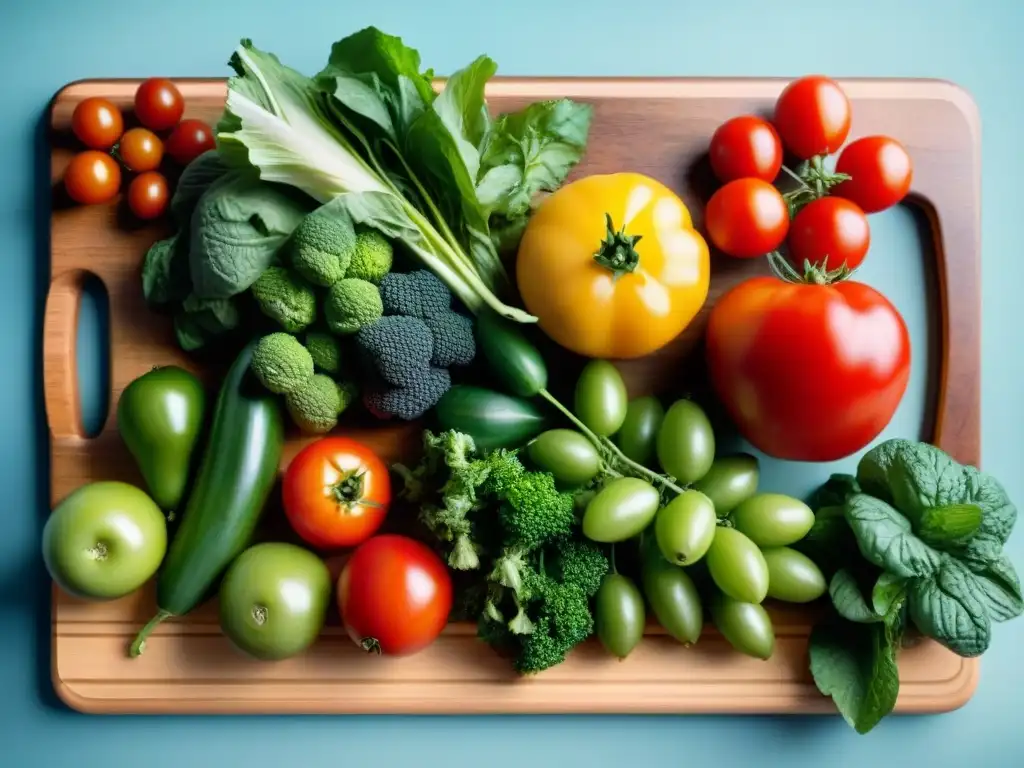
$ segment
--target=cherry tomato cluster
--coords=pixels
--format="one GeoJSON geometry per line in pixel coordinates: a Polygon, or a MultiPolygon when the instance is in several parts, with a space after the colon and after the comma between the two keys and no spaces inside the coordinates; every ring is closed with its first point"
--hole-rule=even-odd
{"type": "Polygon", "coordinates": [[[90,97],[77,104],[72,116],[72,132],[86,148],[73,157],[65,172],[64,184],[69,197],[77,203],[88,205],[104,203],[113,199],[121,189],[123,171],[133,175],[127,189],[127,204],[133,214],[143,220],[155,219],[165,212],[170,196],[167,176],[159,170],[166,156],[182,167],[204,152],[214,147],[213,133],[209,125],[197,119],[182,119],[185,104],[181,93],[171,81],[163,78],[150,78],[141,83],[134,96],[134,114],[140,125],[125,130],[125,117],[114,103],[102,97],[90,97]]]}
{"type": "Polygon", "coordinates": [[[847,275],[862,264],[871,242],[867,214],[879,212],[899,203],[910,190],[913,172],[911,159],[904,146],[892,137],[881,135],[861,137],[843,146],[849,136],[852,112],[848,97],[839,84],[829,78],[815,75],[802,77],[789,83],[778,96],[771,121],[752,115],[740,115],[723,123],[712,136],[708,153],[712,170],[722,184],[706,207],[705,224],[710,241],[721,251],[738,259],[773,255],[786,243],[790,264],[814,270],[833,279],[847,275]],[[774,185],[782,170],[797,186],[784,194],[774,185]],[[801,162],[794,171],[783,164],[786,152],[801,162]],[[824,161],[842,148],[832,171],[824,161]]]}

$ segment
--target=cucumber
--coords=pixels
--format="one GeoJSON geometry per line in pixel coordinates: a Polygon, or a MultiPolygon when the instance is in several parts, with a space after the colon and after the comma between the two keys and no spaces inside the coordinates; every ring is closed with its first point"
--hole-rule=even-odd
{"type": "Polygon", "coordinates": [[[550,427],[547,415],[531,402],[480,387],[465,385],[455,385],[446,392],[435,406],[435,412],[442,431],[453,430],[472,436],[478,449],[486,451],[498,448],[518,448],[550,427]]]}
{"type": "Polygon", "coordinates": [[[486,311],[477,316],[477,339],[478,345],[493,372],[511,394],[521,397],[532,397],[546,389],[548,382],[548,372],[540,352],[525,336],[517,324],[503,318],[492,312],[486,311]]]}
{"type": "Polygon", "coordinates": [[[186,614],[212,594],[211,588],[227,567],[250,543],[276,479],[284,445],[284,418],[278,398],[261,386],[249,370],[255,340],[243,348],[229,370],[221,386],[205,451],[177,531],[157,577],[157,613],[141,630],[128,651],[134,658],[144,651],[146,639],[156,626],[168,618],[186,614]]]}

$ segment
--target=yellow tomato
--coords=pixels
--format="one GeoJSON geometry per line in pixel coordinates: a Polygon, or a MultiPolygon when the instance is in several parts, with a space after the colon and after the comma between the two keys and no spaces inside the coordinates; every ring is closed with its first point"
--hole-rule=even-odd
{"type": "Polygon", "coordinates": [[[625,172],[588,176],[568,184],[549,196],[532,216],[521,241],[516,262],[516,280],[527,311],[535,316],[546,334],[566,349],[593,358],[633,358],[647,355],[664,346],[685,329],[703,305],[708,293],[710,265],[708,245],[693,227],[691,216],[682,200],[665,185],[640,173],[625,172]]]}

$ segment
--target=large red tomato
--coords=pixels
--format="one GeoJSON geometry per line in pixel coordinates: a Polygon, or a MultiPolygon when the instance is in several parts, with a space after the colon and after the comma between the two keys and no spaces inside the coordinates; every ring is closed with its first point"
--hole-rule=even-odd
{"type": "Polygon", "coordinates": [[[301,450],[287,467],[282,483],[284,511],[294,530],[307,542],[320,549],[331,549],[358,545],[375,533],[384,521],[391,501],[391,486],[387,467],[370,448],[349,438],[338,436],[319,438],[301,450]]]}
{"type": "Polygon", "coordinates": [[[366,651],[389,655],[404,655],[417,652],[432,643],[447,624],[453,598],[452,584],[446,565],[433,551],[421,542],[394,533],[372,537],[357,549],[346,563],[338,582],[338,603],[344,625],[351,639],[366,651]]]}
{"type": "Polygon", "coordinates": [[[721,297],[712,308],[707,329],[707,348],[709,371],[715,391],[742,435],[755,447],[773,457],[796,461],[836,461],[862,449],[888,425],[906,390],[910,369],[910,338],[904,320],[887,298],[870,286],[850,280],[827,285],[788,282],[772,277],[756,277],[738,284],[721,297]]]}

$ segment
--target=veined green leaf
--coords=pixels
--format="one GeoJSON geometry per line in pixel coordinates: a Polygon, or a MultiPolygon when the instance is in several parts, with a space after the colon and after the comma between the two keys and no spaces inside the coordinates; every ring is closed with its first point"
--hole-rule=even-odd
{"type": "Polygon", "coordinates": [[[857,540],[861,552],[866,560],[901,578],[929,577],[939,567],[939,555],[914,535],[909,521],[883,500],[862,493],[851,496],[846,503],[846,518],[857,540]]]}

